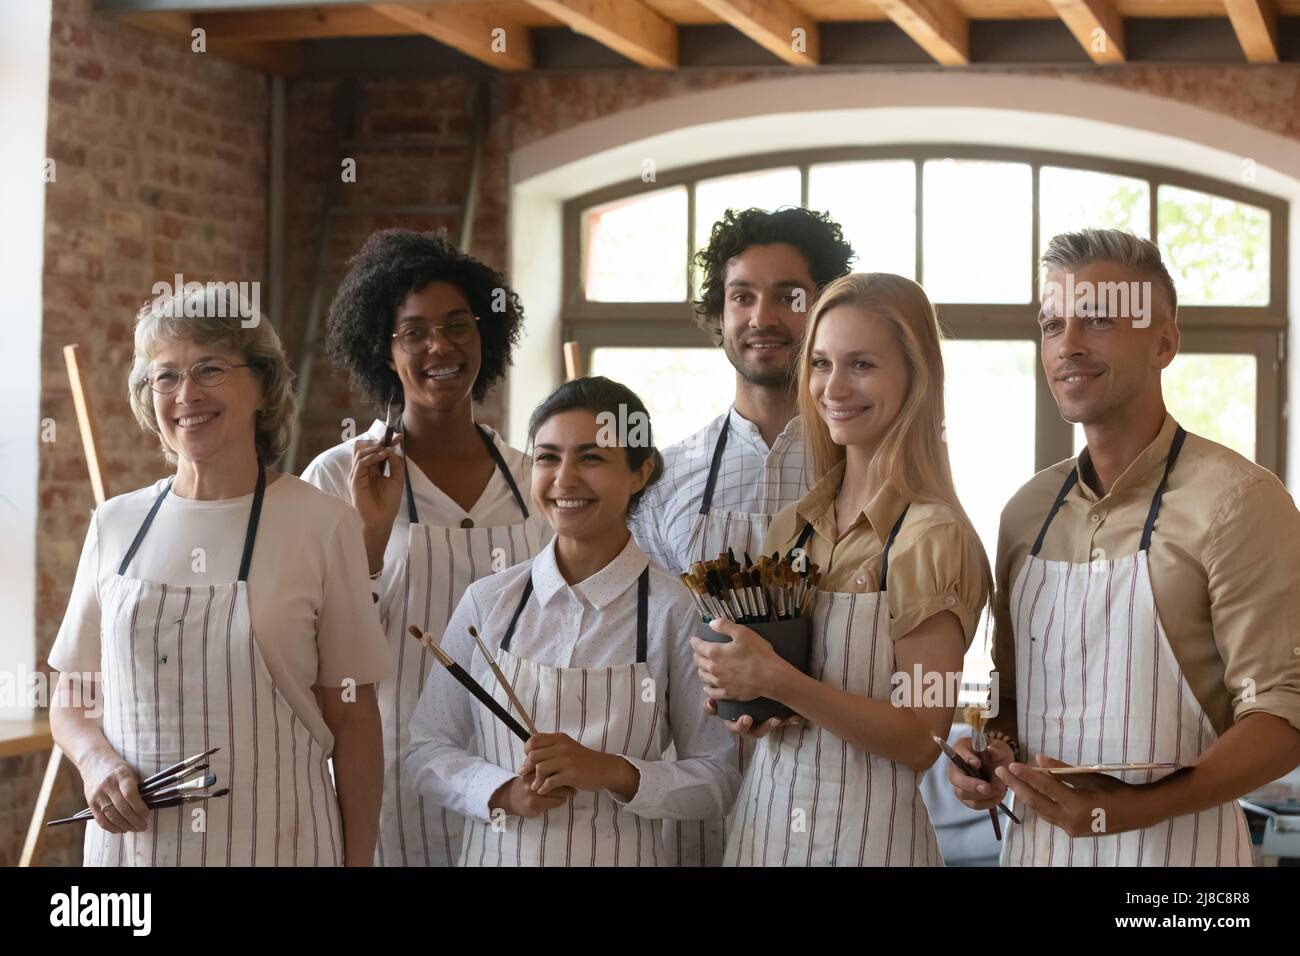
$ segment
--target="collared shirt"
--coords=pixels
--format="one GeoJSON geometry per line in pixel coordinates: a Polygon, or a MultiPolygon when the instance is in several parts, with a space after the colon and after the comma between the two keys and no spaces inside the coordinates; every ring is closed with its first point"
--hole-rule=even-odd
{"type": "MultiPolygon", "coordinates": [[[[554,537],[537,557],[472,583],[447,625],[442,647],[484,687],[492,685],[491,672],[467,632],[472,625],[495,654],[530,577],[534,590],[518,620],[509,652],[540,665],[564,668],[602,669],[636,662],[637,580],[649,561],[632,538],[617,557],[596,574],[571,587],[557,567],[554,537]]],[[[640,773],[639,791],[629,803],[613,796],[632,813],[648,818],[710,819],[724,816],[734,800],[740,784],[734,742],[722,721],[704,711],[705,696],[696,671],[689,639],[695,632],[699,616],[679,580],[651,565],[648,606],[647,663],[656,694],[666,695],[671,736],[678,759],[642,759],[622,754],[640,773]]],[[[514,773],[474,754],[476,701],[441,667],[434,667],[412,717],[405,765],[417,790],[453,810],[485,821],[490,820],[489,799],[514,773]]]]}
{"type": "MultiPolygon", "coordinates": [[[[890,550],[886,591],[893,639],[901,639],[934,614],[949,610],[960,620],[966,645],[970,645],[988,596],[983,549],[973,529],[948,506],[939,503],[913,502],[890,550]]],[[[786,551],[794,545],[806,524],[811,523],[814,531],[804,546],[809,561],[817,565],[821,574],[820,591],[868,593],[879,591],[885,541],[907,502],[888,484],[878,490],[842,537],[838,534],[834,503],[842,483],[845,467],[842,461],[821,478],[800,502],[783,510],[770,526],[764,551],[786,551]]]]}
{"type": "MultiPolygon", "coordinates": [[[[502,526],[520,523],[526,519],[500,469],[495,467],[478,500],[466,511],[435,484],[408,458],[407,465],[418,518],[421,524],[439,527],[462,527],[467,519],[475,526],[502,526]]],[[[303,480],[345,501],[352,501],[349,481],[354,445],[358,439],[382,440],[386,427],[383,421],[375,420],[367,431],[319,454],[302,473],[303,480]]],[[[404,573],[409,536],[409,517],[404,495],[386,547],[382,572],[373,589],[379,596],[380,611],[386,620],[390,614],[402,614],[404,594],[404,573]]],[[[549,538],[552,532],[544,517],[530,503],[530,457],[505,443],[499,434],[488,428],[492,440],[513,476],[542,540],[549,538]]]]}
{"type": "MultiPolygon", "coordinates": [[[[1274,714],[1300,727],[1300,513],[1282,483],[1272,473],[1219,444],[1189,433],[1170,473],[1147,557],[1155,600],[1170,646],[1191,689],[1220,735],[1245,714],[1257,711],[1274,714]]],[[[1079,477],[1051,524],[1038,557],[1074,563],[1114,559],[1135,554],[1178,424],[1168,415],[1160,431],[1102,497],[1088,483],[1093,473],[1088,451],[1037,474],[1011,500],[1002,513],[996,573],[994,663],[1002,674],[1015,674],[1014,645],[1009,606],[1011,590],[1069,469],[1076,467],[1079,477]]],[[[1014,698],[1014,681],[1002,680],[999,687],[1003,698],[1014,698]]]]}
{"type": "Polygon", "coordinates": [[[699,512],[715,447],[724,425],[730,422],[730,430],[720,465],[711,507],[726,511],[772,515],[798,500],[809,489],[804,471],[804,450],[801,422],[797,415],[791,419],[769,450],[757,425],[742,417],[733,407],[696,434],[663,450],[664,470],[660,479],[648,489],[631,521],[631,530],[643,551],[654,563],[676,574],[686,570],[694,558],[687,550],[699,512]]]}

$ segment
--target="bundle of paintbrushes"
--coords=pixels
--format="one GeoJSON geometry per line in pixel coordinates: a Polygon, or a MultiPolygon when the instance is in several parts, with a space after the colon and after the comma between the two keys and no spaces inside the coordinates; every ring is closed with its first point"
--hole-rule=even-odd
{"type": "MultiPolygon", "coordinates": [[[[221,797],[228,794],[228,789],[208,791],[217,781],[216,775],[206,772],[209,768],[208,757],[221,748],[214,748],[208,751],[186,758],[142,780],[139,785],[139,793],[149,809],[159,809],[221,797]]],[[[93,819],[92,811],[87,807],[71,817],[50,821],[45,825],[52,826],[83,822],[93,819]]]]}
{"type": "Polygon", "coordinates": [[[760,555],[756,563],[746,551],[744,567],[738,561],[731,548],[716,559],[694,563],[688,572],[680,576],[689,591],[704,622],[721,617],[747,626],[810,616],[821,576],[817,566],[802,559],[794,561],[775,552],[770,556],[760,555]]]}

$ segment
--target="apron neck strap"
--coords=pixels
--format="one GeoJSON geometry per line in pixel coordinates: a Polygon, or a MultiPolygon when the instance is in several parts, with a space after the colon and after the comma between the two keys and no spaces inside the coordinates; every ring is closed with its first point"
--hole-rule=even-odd
{"type": "MultiPolygon", "coordinates": [[[[644,663],[648,658],[648,607],[649,585],[649,564],[638,577],[636,641],[636,663],[644,663]]],[[[519,619],[533,592],[531,573],[527,580],[519,602],[512,616],[500,646],[502,650],[509,650],[519,619]]]]}
{"type": "Polygon", "coordinates": [[[719,436],[715,445],[699,511],[700,515],[706,514],[710,511],[716,483],[722,458],[728,439],[730,416],[731,412],[728,410],[719,436]]]}
{"type": "Polygon", "coordinates": [[[1185,431],[1180,425],[1176,431],[1165,465],[1161,480],[1151,503],[1144,526],[1139,550],[1144,551],[1149,550],[1153,531],[1171,470],[1180,452],[1186,437],[1185,431]]]}
{"type": "MultiPolygon", "coordinates": [[[[889,554],[893,544],[903,524],[906,515],[910,507],[910,502],[904,508],[896,520],[884,544],[879,591],[886,591],[889,554]]],[[[803,548],[813,533],[813,526],[811,522],[806,522],[789,554],[793,554],[794,550],[803,548]]]]}
{"type": "MultiPolygon", "coordinates": [[[[259,458],[258,465],[258,476],[254,492],[252,505],[246,529],[245,538],[237,580],[241,582],[247,581],[265,492],[266,480],[264,463],[259,458]]],[[[156,498],[147,515],[136,534],[118,569],[118,575],[124,575],[148,532],[165,498],[170,491],[175,479],[174,475],[156,498]]]]}
{"type": "Polygon", "coordinates": [[[1077,459],[1075,465],[1071,467],[1067,476],[1055,499],[1053,504],[1042,525],[1030,552],[1031,556],[1037,556],[1043,544],[1047,532],[1054,518],[1062,506],[1066,497],[1078,480],[1077,459]]]}
{"type": "MultiPolygon", "coordinates": [[[[496,467],[507,483],[524,519],[528,519],[530,514],[515,480],[503,457],[486,429],[476,425],[476,429],[496,467]]],[[[408,468],[404,469],[405,485],[405,493],[409,523],[414,525],[419,523],[410,476],[409,461],[408,468]]]]}
{"type": "Polygon", "coordinates": [[[884,544],[880,583],[879,590],[883,592],[887,590],[887,579],[889,556],[891,548],[903,524],[906,515],[910,507],[910,502],[900,514],[893,526],[884,544]]]}
{"type": "MultiPolygon", "coordinates": [[[[1178,425],[1168,454],[1160,482],[1152,499],[1144,525],[1139,547],[1139,551],[1149,550],[1154,529],[1170,473],[1179,455],[1187,434],[1183,427],[1178,425]]],[[[1078,474],[1077,458],[1076,463],[1070,470],[1041,528],[1030,552],[1030,556],[1037,556],[1042,546],[1051,523],[1062,506],[1067,495],[1077,482],[1078,474]]]]}

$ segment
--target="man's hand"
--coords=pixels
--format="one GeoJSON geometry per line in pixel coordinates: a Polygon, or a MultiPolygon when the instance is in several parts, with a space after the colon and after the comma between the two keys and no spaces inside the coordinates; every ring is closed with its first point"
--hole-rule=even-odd
{"type": "MultiPolygon", "coordinates": [[[[1114,834],[1137,828],[1144,825],[1134,819],[1129,798],[1140,789],[1102,773],[1072,775],[1069,783],[1022,763],[1013,762],[1006,766],[999,766],[995,772],[997,778],[1015,793],[1018,807],[1023,803],[1043,819],[1062,830],[1071,837],[1093,837],[1114,834]]],[[[1070,765],[1038,753],[1036,759],[1039,768],[1066,767],[1070,765]]]]}

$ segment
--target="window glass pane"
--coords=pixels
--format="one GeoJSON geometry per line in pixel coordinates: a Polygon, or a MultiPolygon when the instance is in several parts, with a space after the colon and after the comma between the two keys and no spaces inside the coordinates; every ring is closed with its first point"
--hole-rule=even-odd
{"type": "Polygon", "coordinates": [[[1150,195],[1147,181],[1105,173],[1060,167],[1045,166],[1040,169],[1040,254],[1045,250],[1051,238],[1060,233],[1087,228],[1114,228],[1130,231],[1143,238],[1149,238],[1150,195]]]}
{"type": "Polygon", "coordinates": [[[687,197],[686,186],[679,186],[621,200],[587,210],[583,215],[583,285],[587,301],[605,302],[686,301],[687,197]]]}
{"type": "MultiPolygon", "coordinates": [[[[1257,361],[1253,354],[1180,353],[1162,375],[1164,397],[1169,413],[1188,431],[1224,445],[1253,461],[1256,453],[1256,395],[1257,361]]],[[[1075,424],[1075,455],[1081,451],[1086,442],[1082,426],[1075,424]]]]}
{"type": "MultiPolygon", "coordinates": [[[[742,210],[754,207],[771,211],[784,206],[798,206],[801,202],[801,176],[797,166],[755,171],[701,181],[696,184],[693,252],[707,246],[714,225],[730,209],[742,210]]],[[[701,278],[693,262],[691,264],[693,288],[698,291],[701,278]]]]}
{"type": "Polygon", "coordinates": [[[694,250],[707,245],[714,223],[720,219],[728,209],[744,209],[755,207],[771,211],[784,206],[798,206],[801,201],[801,179],[797,166],[756,171],[701,181],[696,185],[694,250]]]}
{"type": "Polygon", "coordinates": [[[590,375],[602,375],[627,385],[643,400],[650,414],[655,444],[661,448],[686,438],[722,413],[733,402],[735,387],[735,374],[721,348],[659,348],[597,347],[592,350],[590,375]]]}
{"type": "MultiPolygon", "coordinates": [[[[995,558],[1000,514],[1005,503],[1034,473],[1036,346],[1029,341],[945,340],[942,345],[945,368],[945,435],[958,496],[976,528],[990,561],[995,558]],[[996,460],[989,457],[993,448],[996,460]]],[[[990,649],[991,631],[986,638],[987,612],[965,658],[963,683],[987,681],[991,666],[990,649]]]]}
{"type": "Polygon", "coordinates": [[[844,235],[858,256],[852,267],[856,272],[888,272],[915,279],[915,232],[916,228],[915,165],[911,160],[833,163],[812,166],[809,171],[809,207],[816,210],[826,211],[842,226],[844,235]]]}
{"type": "Polygon", "coordinates": [[[1158,190],[1158,243],[1178,293],[1179,303],[1189,305],[1269,305],[1270,215],[1266,210],[1228,199],[1186,189],[1161,185],[1158,190]]]}
{"type": "Polygon", "coordinates": [[[970,303],[1028,303],[1032,294],[1032,194],[1030,166],[1024,164],[944,159],[924,163],[924,218],[923,283],[932,301],[970,303]]]}

